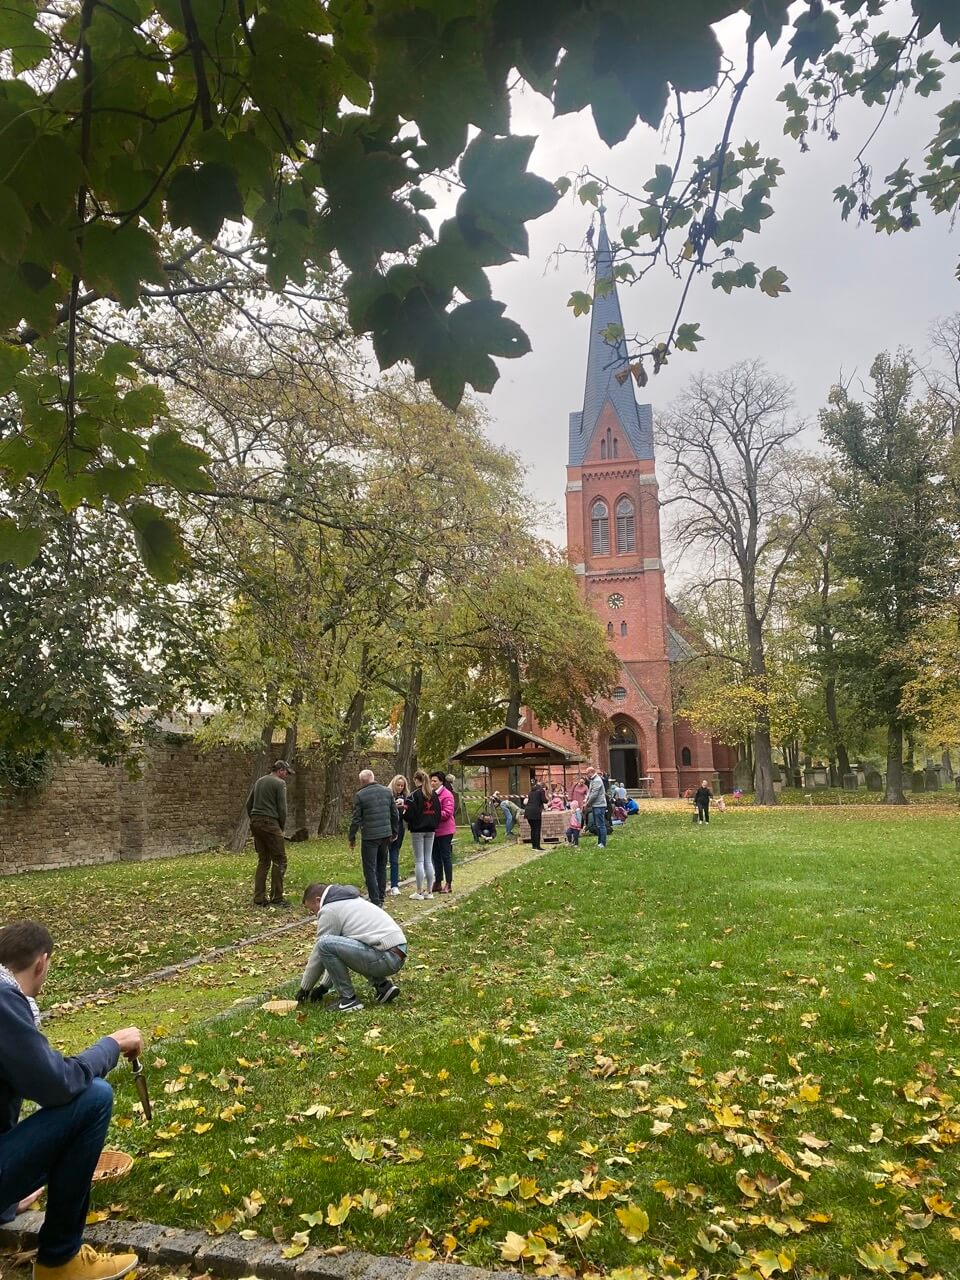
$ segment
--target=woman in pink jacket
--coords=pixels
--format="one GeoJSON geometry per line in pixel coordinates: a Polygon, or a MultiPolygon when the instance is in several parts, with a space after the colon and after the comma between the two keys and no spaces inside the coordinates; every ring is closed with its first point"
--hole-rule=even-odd
{"type": "Polygon", "coordinates": [[[439,771],[435,771],[430,774],[432,784],[440,805],[440,821],[436,829],[432,854],[434,869],[434,883],[432,889],[434,893],[449,894],[452,890],[452,844],[456,828],[454,796],[445,784],[445,775],[439,771]]]}

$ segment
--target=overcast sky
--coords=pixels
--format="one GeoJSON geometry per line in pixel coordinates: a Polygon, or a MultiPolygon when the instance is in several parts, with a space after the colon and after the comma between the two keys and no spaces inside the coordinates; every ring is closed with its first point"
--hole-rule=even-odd
{"type": "MultiPolygon", "coordinates": [[[[680,353],[641,393],[658,410],[666,406],[692,374],[756,356],[794,383],[798,414],[813,424],[831,386],[839,377],[864,376],[878,351],[906,346],[922,351],[931,322],[960,308],[960,288],[954,274],[960,254],[960,234],[952,234],[949,219],[921,211],[922,225],[908,234],[877,235],[871,226],[842,222],[831,190],[852,178],[853,158],[875,125],[878,113],[847,106],[838,118],[839,142],[812,135],[809,154],[782,133],[784,106],[774,100],[790,74],[767,49],[738,114],[733,140],[760,141],[761,153],[778,155],[787,170],[772,198],[775,211],[759,236],[748,236],[737,253],[762,269],[773,264],[787,273],[792,292],[774,300],[750,289],[729,296],[711,289],[708,273],[692,289],[685,319],[699,322],[705,339],[697,353],[680,353]]],[[[494,293],[529,334],[534,351],[518,360],[500,362],[501,380],[486,402],[492,438],[518,452],[527,466],[530,487],[539,499],[555,505],[558,521],[551,532],[562,542],[561,511],[565,478],[568,414],[582,405],[589,318],[575,318],[566,304],[571,291],[588,287],[590,278],[584,256],[553,256],[559,246],[580,247],[593,211],[570,194],[548,215],[530,225],[531,257],[492,272],[494,293]]],[[[626,190],[639,190],[657,163],[672,158],[669,143],[647,128],[637,127],[628,139],[611,150],[600,141],[588,112],[553,119],[545,101],[528,92],[516,98],[513,129],[539,135],[530,168],[549,179],[589,168],[626,190]]],[[[866,157],[882,180],[905,156],[919,162],[922,147],[936,130],[935,113],[960,90],[960,67],[947,65],[944,91],[928,100],[909,98],[896,116],[892,110],[866,157]]],[[[626,330],[649,336],[667,331],[677,303],[676,284],[666,275],[619,288],[626,330]]],[[[719,135],[718,116],[728,108],[726,96],[688,134],[689,156],[707,150],[719,135]]],[[[726,48],[737,49],[738,19],[718,28],[726,48]]],[[[612,239],[621,220],[621,204],[611,198],[606,216],[612,239]]]]}

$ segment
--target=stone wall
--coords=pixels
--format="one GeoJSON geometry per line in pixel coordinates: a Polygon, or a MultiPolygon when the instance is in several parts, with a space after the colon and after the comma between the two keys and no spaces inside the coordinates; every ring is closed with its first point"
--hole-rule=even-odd
{"type": "MultiPolygon", "coordinates": [[[[231,837],[250,783],[254,758],[251,752],[227,747],[201,750],[192,739],[171,739],[144,750],[140,776],[132,779],[122,766],[105,767],[87,759],[58,761],[50,784],[36,794],[23,796],[0,793],[0,873],[169,856],[222,846],[231,837]]],[[[289,783],[288,832],[294,831],[293,785],[303,786],[309,834],[315,834],[320,805],[320,771],[298,762],[299,778],[289,783]]],[[[348,815],[359,763],[350,762],[342,771],[343,812],[348,815]]],[[[385,782],[393,775],[392,758],[376,752],[362,760],[385,782]]]]}

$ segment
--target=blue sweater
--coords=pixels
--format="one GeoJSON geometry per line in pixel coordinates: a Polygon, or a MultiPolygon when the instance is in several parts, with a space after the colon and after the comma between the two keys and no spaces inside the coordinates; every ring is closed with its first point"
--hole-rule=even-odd
{"type": "Polygon", "coordinates": [[[117,1063],[120,1051],[117,1042],[109,1036],[103,1038],[79,1055],[66,1058],[51,1047],[46,1038],[35,1028],[31,1008],[20,989],[0,985],[0,1138],[18,1123],[22,1101],[25,1097],[43,1107],[53,1107],[66,1104],[87,1088],[92,1079],[105,1076],[117,1063]]]}

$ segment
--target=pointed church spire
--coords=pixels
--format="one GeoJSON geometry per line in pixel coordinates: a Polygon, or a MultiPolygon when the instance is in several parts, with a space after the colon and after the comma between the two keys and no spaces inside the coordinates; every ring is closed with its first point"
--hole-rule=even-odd
{"type": "Polygon", "coordinates": [[[570,438],[569,465],[581,465],[605,405],[609,400],[636,455],[640,459],[653,459],[652,415],[650,405],[636,406],[631,377],[619,383],[615,375],[627,367],[616,342],[608,342],[603,333],[613,324],[624,330],[616,283],[613,274],[614,260],[605,223],[605,210],[601,205],[598,235],[594,253],[595,281],[583,406],[582,412],[570,414],[570,438]]]}

